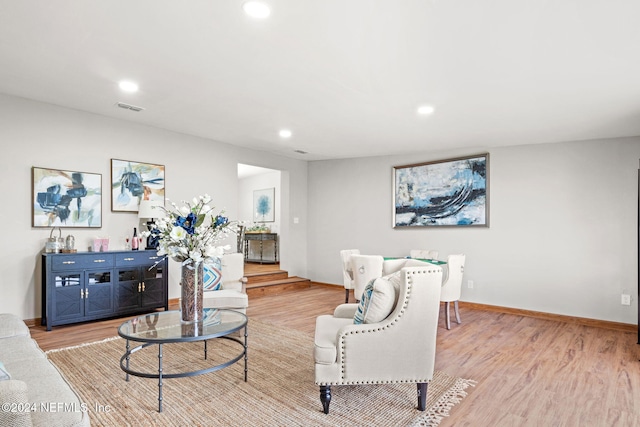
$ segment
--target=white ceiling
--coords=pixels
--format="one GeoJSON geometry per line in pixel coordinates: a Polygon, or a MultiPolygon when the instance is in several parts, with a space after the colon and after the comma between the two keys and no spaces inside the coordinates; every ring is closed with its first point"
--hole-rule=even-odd
{"type": "Polygon", "coordinates": [[[407,153],[417,151],[500,146],[640,135],[640,0],[264,0],[271,5],[271,16],[265,21],[252,20],[243,13],[241,0],[0,0],[0,92],[287,156],[311,160],[407,153]],[[135,80],[141,87],[137,94],[125,94],[116,85],[122,79],[135,80]],[[415,109],[424,102],[436,106],[434,115],[419,118],[415,109]],[[146,108],[141,113],[124,110],[114,106],[119,101],[146,108]],[[286,141],[277,136],[279,128],[290,128],[294,135],[286,141]]]}

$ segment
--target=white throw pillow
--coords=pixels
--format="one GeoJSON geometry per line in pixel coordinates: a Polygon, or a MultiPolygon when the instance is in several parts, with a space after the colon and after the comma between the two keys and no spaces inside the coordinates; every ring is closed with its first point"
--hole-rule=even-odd
{"type": "Polygon", "coordinates": [[[397,299],[397,288],[390,279],[394,274],[389,276],[373,279],[366,285],[359,305],[354,316],[354,324],[363,324],[376,323],[385,319],[394,309],[397,299]]]}

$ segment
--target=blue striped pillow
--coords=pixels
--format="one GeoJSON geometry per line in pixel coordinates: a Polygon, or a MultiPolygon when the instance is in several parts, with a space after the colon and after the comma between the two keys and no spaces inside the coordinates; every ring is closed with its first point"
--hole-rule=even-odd
{"type": "Polygon", "coordinates": [[[364,289],[363,293],[356,311],[354,317],[354,324],[363,324],[365,319],[365,315],[369,305],[371,301],[373,290],[374,283],[376,279],[372,279],[367,284],[364,289]]]}
{"type": "Polygon", "coordinates": [[[221,259],[215,258],[204,262],[203,291],[215,291],[221,289],[222,282],[221,259]]]}

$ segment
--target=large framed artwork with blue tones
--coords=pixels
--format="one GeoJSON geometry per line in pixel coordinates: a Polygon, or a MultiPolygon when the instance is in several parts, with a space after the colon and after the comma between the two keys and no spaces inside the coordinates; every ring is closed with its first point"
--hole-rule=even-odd
{"type": "Polygon", "coordinates": [[[394,167],[394,200],[393,223],[394,228],[453,226],[474,226],[489,227],[489,153],[472,156],[394,167]]]}
{"type": "Polygon", "coordinates": [[[125,160],[111,159],[111,211],[134,212],[139,212],[140,200],[148,200],[157,201],[164,205],[165,201],[165,169],[164,165],[159,165],[125,160]]]}
{"type": "Polygon", "coordinates": [[[102,178],[101,174],[34,167],[32,167],[32,227],[79,227],[102,228],[102,195],[101,190],[102,178]]]}

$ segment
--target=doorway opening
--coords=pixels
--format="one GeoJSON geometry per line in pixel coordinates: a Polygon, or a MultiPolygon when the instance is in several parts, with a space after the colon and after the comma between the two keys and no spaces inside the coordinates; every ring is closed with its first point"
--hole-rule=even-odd
{"type": "Polygon", "coordinates": [[[276,271],[280,270],[280,263],[282,227],[282,210],[281,171],[257,166],[238,163],[238,204],[239,220],[244,227],[244,236],[238,243],[238,251],[245,254],[245,273],[276,271]]]}

